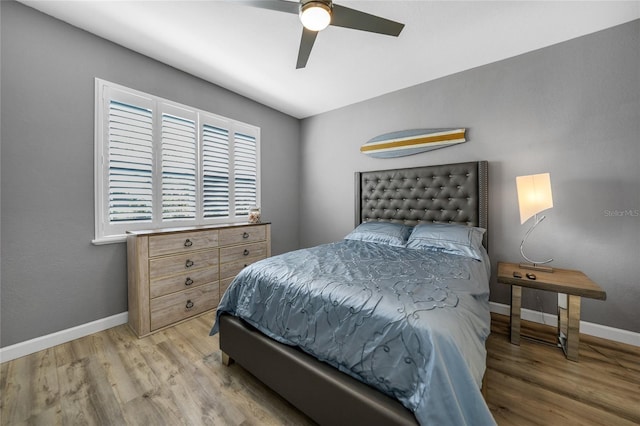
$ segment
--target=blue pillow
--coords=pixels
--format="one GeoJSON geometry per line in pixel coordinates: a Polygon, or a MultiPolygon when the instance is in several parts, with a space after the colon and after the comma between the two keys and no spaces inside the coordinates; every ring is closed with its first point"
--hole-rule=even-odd
{"type": "Polygon", "coordinates": [[[386,222],[364,222],[358,226],[345,237],[345,239],[352,240],[356,240],[376,243],[399,247],[405,247],[408,238],[411,233],[412,228],[403,224],[386,222]]]}
{"type": "Polygon", "coordinates": [[[407,248],[439,251],[469,257],[478,260],[483,260],[482,249],[482,240],[486,229],[456,224],[422,223],[418,225],[413,229],[406,246],[407,248]]]}

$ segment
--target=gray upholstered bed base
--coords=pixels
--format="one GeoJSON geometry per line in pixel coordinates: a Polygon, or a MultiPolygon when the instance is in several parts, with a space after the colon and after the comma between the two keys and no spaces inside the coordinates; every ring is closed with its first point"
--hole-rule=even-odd
{"type": "MultiPolygon", "coordinates": [[[[397,425],[418,424],[412,413],[395,400],[295,348],[280,344],[268,338],[236,317],[223,314],[220,323],[220,345],[224,359],[235,361],[310,417],[321,425],[370,425],[374,424],[397,425]]],[[[413,168],[356,173],[356,225],[362,222],[374,220],[397,222],[414,225],[423,222],[458,223],[488,228],[488,163],[483,161],[413,168]]],[[[487,248],[487,232],[483,243],[487,248]]]]}
{"type": "Polygon", "coordinates": [[[277,343],[238,318],[224,313],[220,319],[220,347],[224,353],[319,424],[324,425],[417,425],[414,415],[397,401],[318,360],[296,348],[277,343]]]}

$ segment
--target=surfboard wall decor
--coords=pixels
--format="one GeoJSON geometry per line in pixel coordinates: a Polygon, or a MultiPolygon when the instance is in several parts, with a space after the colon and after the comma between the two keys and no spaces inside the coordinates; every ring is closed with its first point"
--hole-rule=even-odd
{"type": "Polygon", "coordinates": [[[417,129],[394,132],[378,136],[370,140],[360,147],[360,151],[365,154],[375,158],[392,158],[411,155],[429,151],[461,143],[466,142],[465,136],[466,128],[458,128],[456,129],[417,129]]]}

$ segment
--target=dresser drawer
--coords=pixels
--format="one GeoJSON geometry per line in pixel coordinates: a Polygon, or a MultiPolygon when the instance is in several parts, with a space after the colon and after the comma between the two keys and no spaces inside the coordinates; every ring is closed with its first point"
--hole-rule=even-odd
{"type": "Polygon", "coordinates": [[[202,285],[218,281],[218,268],[214,268],[200,269],[187,272],[177,275],[152,279],[150,282],[150,297],[153,298],[202,285]]]}
{"type": "Polygon", "coordinates": [[[218,246],[218,230],[206,230],[208,231],[188,232],[184,232],[173,234],[154,235],[149,237],[149,256],[152,257],[163,255],[190,251],[216,247],[218,246]]]}
{"type": "Polygon", "coordinates": [[[266,258],[266,255],[262,256],[250,257],[236,261],[224,263],[221,263],[220,268],[220,279],[222,280],[233,277],[239,273],[243,268],[249,265],[258,261],[266,258]]]}
{"type": "Polygon", "coordinates": [[[235,261],[247,258],[259,257],[266,258],[267,250],[267,242],[258,242],[260,243],[237,245],[238,246],[225,247],[220,249],[220,264],[235,261]]]}
{"type": "Polygon", "coordinates": [[[221,246],[246,243],[249,243],[266,240],[266,225],[258,225],[256,226],[250,226],[234,228],[221,229],[219,236],[219,243],[221,246]]]}
{"type": "Polygon", "coordinates": [[[191,289],[175,293],[152,299],[150,303],[151,331],[204,312],[214,308],[218,305],[219,299],[219,287],[217,282],[191,289]]]}
{"type": "Polygon", "coordinates": [[[199,269],[216,267],[218,264],[218,249],[187,253],[179,255],[154,258],[149,260],[149,277],[151,281],[162,277],[184,273],[199,269]]]}

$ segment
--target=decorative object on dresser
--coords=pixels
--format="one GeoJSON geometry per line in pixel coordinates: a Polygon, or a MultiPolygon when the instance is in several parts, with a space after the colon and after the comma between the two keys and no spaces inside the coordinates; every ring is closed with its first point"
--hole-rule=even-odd
{"type": "Polygon", "coordinates": [[[453,129],[419,129],[394,132],[377,136],[361,146],[360,151],[363,153],[375,158],[392,158],[411,155],[429,151],[461,143],[466,142],[465,134],[467,129],[461,128],[453,129]]]}
{"type": "MultiPolygon", "coordinates": [[[[558,344],[564,351],[567,359],[578,362],[580,315],[581,297],[585,297],[602,300],[606,300],[606,292],[581,271],[556,268],[553,273],[538,270],[535,274],[522,269],[518,264],[498,262],[498,276],[497,281],[504,284],[511,285],[510,339],[512,344],[520,345],[521,299],[522,287],[527,287],[542,290],[555,292],[559,295],[568,295],[568,304],[564,308],[559,300],[558,307],[558,344]]],[[[522,336],[535,340],[527,336],[522,336]]]]}
{"type": "Polygon", "coordinates": [[[532,226],[526,233],[520,245],[520,250],[521,256],[529,263],[521,263],[520,267],[524,269],[529,269],[540,270],[548,272],[553,272],[553,268],[542,266],[554,260],[551,258],[541,261],[535,261],[526,256],[524,252],[524,245],[531,232],[547,217],[543,215],[539,217],[538,213],[553,207],[553,202],[549,172],[535,175],[521,176],[516,177],[516,183],[521,224],[523,224],[532,217],[534,217],[534,222],[532,226]]]}
{"type": "Polygon", "coordinates": [[[256,206],[252,206],[249,211],[248,220],[248,222],[253,224],[260,223],[261,221],[261,213],[260,208],[256,206]]]}
{"type": "Polygon", "coordinates": [[[186,319],[206,312],[217,307],[220,298],[237,273],[250,264],[270,256],[271,248],[269,223],[162,229],[129,232],[127,236],[129,325],[139,338],[186,319]]]}

